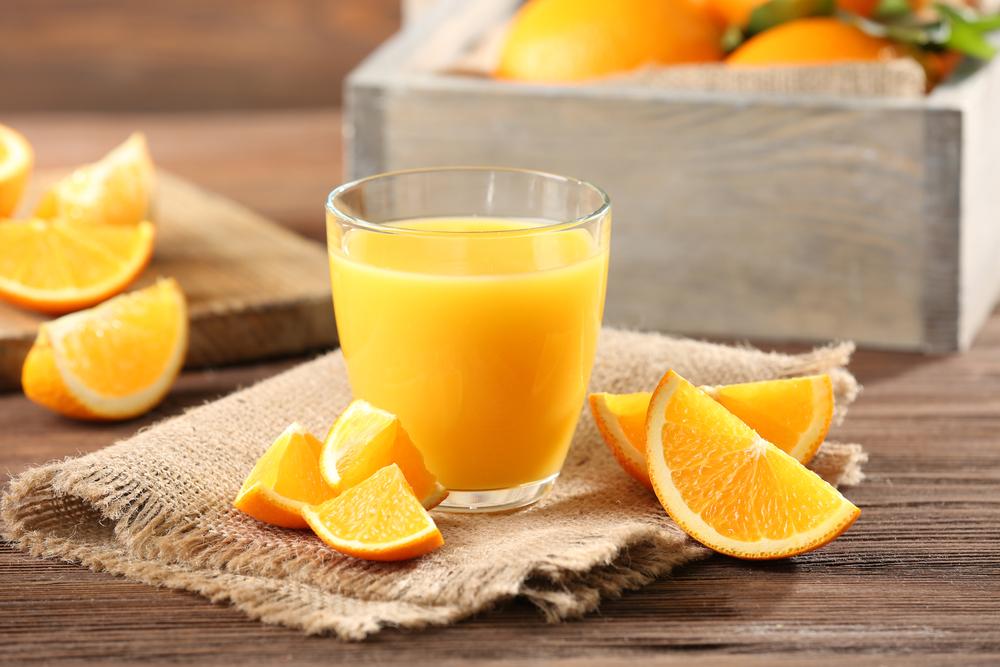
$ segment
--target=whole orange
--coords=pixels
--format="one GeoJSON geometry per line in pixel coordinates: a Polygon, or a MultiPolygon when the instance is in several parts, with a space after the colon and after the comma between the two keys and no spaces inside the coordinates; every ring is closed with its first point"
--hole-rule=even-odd
{"type": "Polygon", "coordinates": [[[871,36],[854,26],[829,17],[817,17],[791,21],[756,35],[738,48],[728,57],[727,63],[734,65],[780,65],[813,64],[853,61],[876,61],[889,59],[903,55],[897,46],[887,40],[871,36]]]}
{"type": "Polygon", "coordinates": [[[634,69],[644,65],[717,61],[722,58],[720,28],[707,12],[697,7],[688,0],[530,0],[515,15],[506,37],[496,74],[499,78],[538,82],[562,82],[583,80],[634,69]]]}

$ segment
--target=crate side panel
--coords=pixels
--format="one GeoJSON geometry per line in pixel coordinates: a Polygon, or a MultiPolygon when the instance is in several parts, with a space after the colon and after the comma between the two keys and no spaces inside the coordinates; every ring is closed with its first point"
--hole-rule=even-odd
{"type": "Polygon", "coordinates": [[[612,270],[607,314],[613,324],[688,333],[780,339],[852,338],[871,344],[908,348],[924,348],[923,291],[925,231],[922,227],[924,114],[920,109],[828,109],[787,105],[718,103],[533,95],[411,89],[386,93],[381,169],[450,164],[489,164],[546,169],[595,181],[608,190],[615,206],[612,270]]]}
{"type": "Polygon", "coordinates": [[[995,306],[1000,292],[1000,61],[994,61],[953,92],[962,114],[961,196],[962,210],[961,337],[963,346],[967,348],[995,306]]]}

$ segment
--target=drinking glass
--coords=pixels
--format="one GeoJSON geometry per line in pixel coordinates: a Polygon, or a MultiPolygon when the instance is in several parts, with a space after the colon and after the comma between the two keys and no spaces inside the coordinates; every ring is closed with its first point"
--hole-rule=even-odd
{"type": "Polygon", "coordinates": [[[327,232],[334,310],[353,395],[397,415],[430,470],[450,492],[441,509],[456,511],[493,511],[525,506],[541,498],[555,482],[566,456],[585,397],[603,313],[607,277],[611,216],[608,195],[591,183],[553,174],[517,169],[456,167],[411,170],[377,175],[342,185],[331,192],[327,202],[327,232]]]}

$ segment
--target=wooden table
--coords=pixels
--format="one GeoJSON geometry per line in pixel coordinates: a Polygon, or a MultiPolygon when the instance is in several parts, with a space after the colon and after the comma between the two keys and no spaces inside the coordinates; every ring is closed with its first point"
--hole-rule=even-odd
{"type": "MultiPolygon", "coordinates": [[[[722,557],[693,564],[647,588],[610,601],[581,621],[548,626],[529,605],[516,602],[453,627],[419,632],[388,631],[363,644],[345,644],[247,620],[240,613],[187,593],[156,589],[75,566],[27,557],[6,545],[0,546],[0,663],[95,664],[136,661],[251,665],[363,663],[418,664],[554,663],[576,665],[675,664],[816,664],[848,660],[856,664],[1000,663],[1000,316],[997,312],[967,355],[937,358],[874,352],[859,352],[852,367],[866,387],[848,421],[833,436],[864,443],[871,453],[867,481],[847,494],[864,509],[861,519],[845,536],[819,552],[781,562],[750,564],[722,557]]],[[[67,165],[94,158],[133,128],[146,129],[158,164],[209,188],[220,191],[313,238],[322,238],[322,197],[340,178],[339,115],[329,111],[214,115],[17,116],[0,119],[24,130],[36,146],[43,166],[67,165]]],[[[282,370],[298,359],[184,374],[166,403],[142,420],[110,426],[78,424],[55,417],[16,394],[0,395],[0,469],[12,474],[46,460],[99,449],[143,426],[282,370]]]]}

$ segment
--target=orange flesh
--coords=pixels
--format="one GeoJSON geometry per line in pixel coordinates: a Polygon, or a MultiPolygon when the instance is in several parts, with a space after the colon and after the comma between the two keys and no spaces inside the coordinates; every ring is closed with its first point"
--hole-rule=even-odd
{"type": "Polygon", "coordinates": [[[662,430],[663,456],[671,472],[671,479],[690,510],[725,536],[742,541],[753,541],[765,538],[777,540],[815,527],[840,507],[843,501],[839,493],[775,447],[766,447],[753,431],[721,405],[687,382],[682,381],[667,406],[662,430]]]}
{"type": "Polygon", "coordinates": [[[334,549],[353,556],[375,560],[400,560],[421,555],[442,545],[443,538],[424,508],[417,499],[398,466],[393,464],[381,469],[366,480],[323,504],[310,508],[303,513],[315,533],[334,549]]]}
{"type": "Polygon", "coordinates": [[[108,396],[121,396],[130,394],[153,383],[164,371],[182,332],[177,321],[179,311],[160,300],[150,299],[133,299],[119,309],[115,317],[91,319],[62,337],[62,347],[65,367],[95,392],[108,396]],[[141,354],[122,354],[123,349],[141,350],[141,354]]]}
{"type": "Polygon", "coordinates": [[[327,437],[321,462],[321,471],[331,487],[340,492],[360,483],[382,468],[393,463],[398,465],[417,496],[428,510],[442,501],[447,493],[425,466],[421,453],[410,439],[397,417],[362,401],[354,401],[336,422],[327,437]]]}
{"type": "Polygon", "coordinates": [[[825,437],[832,419],[834,404],[831,381],[828,375],[821,375],[779,380],[731,385],[720,387],[712,394],[713,398],[739,417],[765,439],[791,454],[804,463],[808,462],[825,437]],[[807,434],[810,438],[810,442],[801,442],[807,434]]]}
{"type": "Polygon", "coordinates": [[[299,513],[304,506],[324,502],[333,496],[334,492],[325,483],[320,475],[318,462],[322,444],[310,434],[302,431],[289,429],[278,438],[259,459],[245,480],[234,502],[235,507],[259,520],[275,525],[294,528],[306,527],[306,523],[299,513]]]}
{"type": "Polygon", "coordinates": [[[154,231],[150,223],[144,222],[134,226],[76,225],[61,221],[36,220],[5,222],[0,229],[0,246],[5,249],[0,255],[0,293],[13,302],[47,312],[62,313],[96,304],[123,290],[138,274],[152,255],[154,231]]]}

